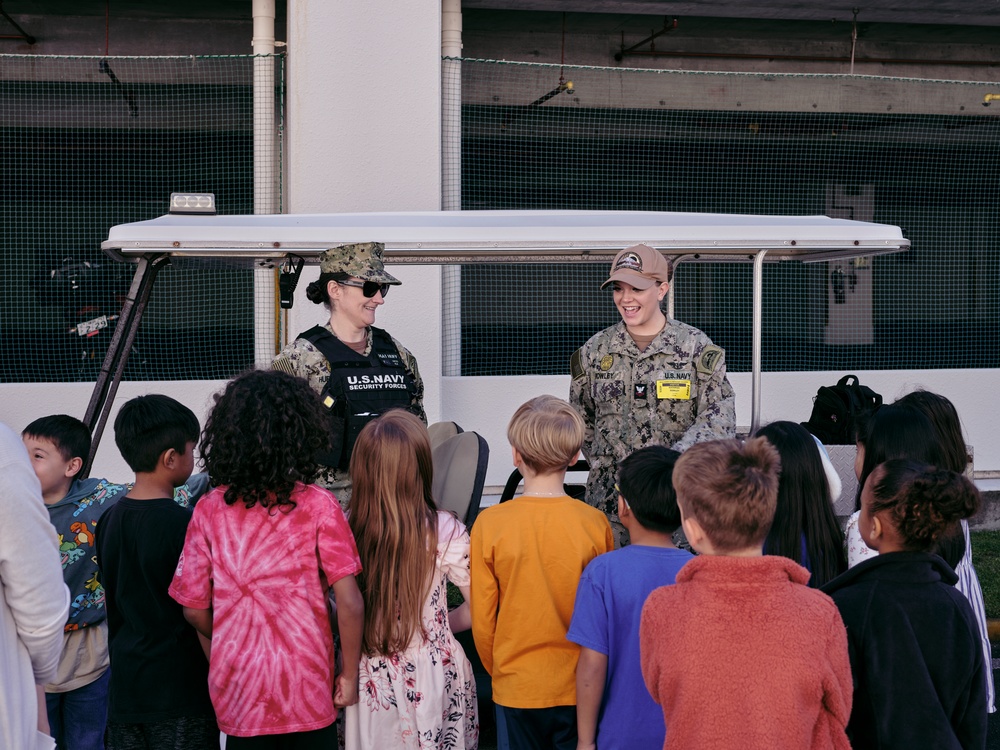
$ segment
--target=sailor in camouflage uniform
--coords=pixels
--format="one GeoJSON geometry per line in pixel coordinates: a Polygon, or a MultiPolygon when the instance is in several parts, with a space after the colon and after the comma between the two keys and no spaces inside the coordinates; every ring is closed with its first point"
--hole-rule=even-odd
{"type": "Polygon", "coordinates": [[[614,301],[623,321],[600,332],[574,353],[571,362],[572,385],[569,399],[588,426],[583,451],[590,467],[585,500],[608,514],[619,541],[627,543],[627,533],[618,522],[616,482],[619,462],[635,450],[650,445],[661,445],[681,451],[698,442],[735,436],[735,394],[726,377],[725,352],[698,329],[667,318],[659,307],[670,282],[670,265],[660,252],[643,244],[623,249],[613,261],[611,275],[601,288],[614,285],[614,301]]]}
{"type": "Polygon", "coordinates": [[[354,440],[363,425],[389,408],[406,408],[427,423],[422,403],[423,385],[414,356],[389,334],[373,325],[377,307],[383,304],[390,285],[399,285],[400,281],[385,271],[382,259],[383,245],[379,243],[360,243],[329,248],[320,257],[320,278],[307,286],[307,296],[313,303],[326,305],[331,309],[328,323],[302,333],[274,359],[272,368],[305,378],[331,411],[334,452],[321,458],[327,466],[316,482],[333,491],[346,511],[351,485],[348,467],[354,440]]]}

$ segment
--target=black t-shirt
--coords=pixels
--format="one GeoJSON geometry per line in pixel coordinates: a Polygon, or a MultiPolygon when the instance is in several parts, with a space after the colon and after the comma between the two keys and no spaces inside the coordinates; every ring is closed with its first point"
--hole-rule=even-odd
{"type": "Polygon", "coordinates": [[[207,681],[208,664],[193,627],[184,619],[181,606],[169,596],[168,589],[181,553],[191,512],[169,499],[137,500],[125,497],[101,517],[96,530],[97,559],[106,599],[110,657],[109,720],[122,723],[141,723],[212,713],[207,681]]]}

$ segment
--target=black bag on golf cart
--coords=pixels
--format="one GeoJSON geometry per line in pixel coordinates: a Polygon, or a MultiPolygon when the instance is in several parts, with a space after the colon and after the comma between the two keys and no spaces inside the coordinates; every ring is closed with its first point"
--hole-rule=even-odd
{"type": "Polygon", "coordinates": [[[808,421],[801,424],[826,445],[847,445],[854,444],[856,440],[856,431],[861,421],[871,416],[883,403],[882,396],[868,387],[861,385],[856,375],[845,375],[833,386],[820,387],[815,398],[811,415],[808,421]]]}

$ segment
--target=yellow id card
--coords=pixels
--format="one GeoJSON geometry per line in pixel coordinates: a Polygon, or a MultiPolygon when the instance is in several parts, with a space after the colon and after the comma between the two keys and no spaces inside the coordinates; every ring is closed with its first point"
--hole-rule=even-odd
{"type": "Polygon", "coordinates": [[[691,380],[656,380],[656,391],[657,399],[690,400],[691,396],[691,380]]]}

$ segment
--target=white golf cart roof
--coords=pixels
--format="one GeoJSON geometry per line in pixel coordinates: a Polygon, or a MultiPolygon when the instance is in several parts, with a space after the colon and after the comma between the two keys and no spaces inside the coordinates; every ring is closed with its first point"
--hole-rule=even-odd
{"type": "Polygon", "coordinates": [[[114,226],[101,248],[120,261],[163,252],[174,258],[221,258],[254,267],[293,255],[312,263],[325,248],[346,243],[377,241],[385,244],[385,259],[394,263],[546,262],[572,260],[605,262],[625,246],[642,242],[673,256],[695,256],[705,260],[747,260],[766,250],[766,260],[828,261],[857,256],[896,252],[909,246],[899,227],[818,216],[776,216],[630,211],[459,211],[322,214],[243,215],[170,214],[152,220],[114,226]]]}
{"type": "MultiPolygon", "coordinates": [[[[385,244],[385,259],[392,263],[450,264],[479,263],[608,262],[618,251],[632,244],[646,243],[678,261],[753,261],[752,429],[759,423],[762,334],[762,264],[766,261],[795,260],[806,262],[833,261],[898,252],[911,245],[896,226],[816,216],[777,216],[629,211],[532,211],[461,211],[259,215],[169,214],[156,219],[113,226],[101,248],[116,260],[137,262],[138,266],[113,339],[86,412],[85,421],[94,434],[92,453],[96,448],[158,270],[168,263],[197,263],[202,259],[243,268],[299,267],[306,263],[317,263],[320,252],[335,245],[375,241],[385,244]]],[[[180,195],[180,205],[201,205],[201,197],[180,195]]]]}

